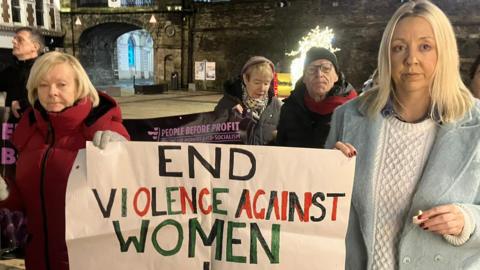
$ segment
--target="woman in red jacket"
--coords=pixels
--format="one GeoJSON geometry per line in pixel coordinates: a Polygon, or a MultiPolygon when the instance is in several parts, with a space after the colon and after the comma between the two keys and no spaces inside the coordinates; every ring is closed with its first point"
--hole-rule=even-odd
{"type": "Polygon", "coordinates": [[[2,202],[0,206],[23,211],[28,219],[27,229],[30,237],[26,247],[26,268],[38,270],[65,270],[69,269],[65,235],[65,202],[67,181],[75,158],[79,149],[85,148],[86,141],[92,141],[102,149],[108,141],[119,141],[129,139],[129,135],[121,122],[121,112],[115,101],[111,98],[96,91],[78,60],[72,56],[53,51],[42,56],[33,65],[27,85],[29,101],[33,107],[24,113],[13,135],[13,142],[18,151],[18,157],[15,181],[8,181],[8,198],[2,202]]]}

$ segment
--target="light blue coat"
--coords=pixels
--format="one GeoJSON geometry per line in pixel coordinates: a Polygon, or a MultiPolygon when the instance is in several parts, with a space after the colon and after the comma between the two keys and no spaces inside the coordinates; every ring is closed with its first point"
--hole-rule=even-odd
{"type": "MultiPolygon", "coordinates": [[[[480,104],[477,100],[475,107],[461,120],[455,123],[440,126],[420,180],[414,193],[401,236],[398,249],[399,269],[416,269],[427,270],[480,269],[480,113],[480,104]],[[461,246],[456,247],[450,244],[441,236],[425,231],[413,224],[411,218],[420,210],[425,210],[441,204],[460,203],[471,213],[476,224],[476,228],[468,241],[461,246]]],[[[354,187],[352,197],[352,204],[346,242],[347,253],[346,258],[346,269],[371,269],[373,256],[374,212],[374,193],[373,172],[374,156],[379,140],[379,134],[384,119],[380,113],[375,118],[367,118],[366,112],[359,107],[362,96],[338,108],[332,118],[332,126],[325,148],[332,148],[336,141],[350,142],[357,150],[357,156],[354,187]]]]}

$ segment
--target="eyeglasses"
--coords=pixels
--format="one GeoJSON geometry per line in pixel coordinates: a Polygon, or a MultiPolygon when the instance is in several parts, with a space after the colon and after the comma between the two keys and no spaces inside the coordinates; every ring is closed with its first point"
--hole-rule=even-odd
{"type": "Polygon", "coordinates": [[[319,70],[323,73],[326,74],[330,73],[333,68],[333,64],[331,63],[323,63],[319,65],[315,65],[309,66],[307,67],[306,72],[308,75],[312,75],[317,74],[319,70]]]}

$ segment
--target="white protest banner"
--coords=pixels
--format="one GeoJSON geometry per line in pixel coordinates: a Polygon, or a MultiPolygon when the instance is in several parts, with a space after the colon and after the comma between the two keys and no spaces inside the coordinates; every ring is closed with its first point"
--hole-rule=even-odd
{"type": "Polygon", "coordinates": [[[347,226],[355,163],[355,159],[348,159],[338,150],[329,150],[256,146],[151,142],[109,143],[104,151],[88,143],[86,156],[80,153],[70,175],[66,201],[66,237],[71,269],[126,269],[192,269],[196,270],[215,269],[229,270],[244,269],[344,269],[345,251],[344,239],[347,226]]]}

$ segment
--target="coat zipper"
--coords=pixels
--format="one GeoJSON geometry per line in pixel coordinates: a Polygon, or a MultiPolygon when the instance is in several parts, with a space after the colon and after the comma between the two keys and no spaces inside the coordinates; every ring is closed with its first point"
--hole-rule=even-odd
{"type": "Polygon", "coordinates": [[[49,154],[53,147],[54,141],[54,134],[52,126],[50,122],[48,124],[48,129],[46,143],[49,145],[42,159],[41,168],[40,191],[41,206],[43,222],[44,242],[44,248],[45,266],[47,270],[50,270],[51,268],[49,257],[49,240],[48,233],[47,212],[45,200],[45,182],[46,164],[49,154]]]}

